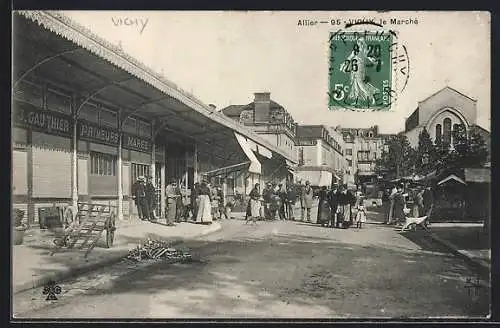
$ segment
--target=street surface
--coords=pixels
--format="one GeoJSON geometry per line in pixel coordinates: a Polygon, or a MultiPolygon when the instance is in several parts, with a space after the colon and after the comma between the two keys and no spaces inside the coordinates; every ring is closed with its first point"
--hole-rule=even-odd
{"type": "Polygon", "coordinates": [[[221,231],[197,240],[188,241],[183,247],[190,249],[194,259],[193,263],[155,264],[144,269],[120,263],[67,282],[58,282],[63,291],[56,301],[46,301],[41,288],[15,295],[13,299],[15,318],[253,318],[260,317],[315,318],[358,318],[375,317],[379,318],[432,317],[485,317],[489,312],[489,282],[482,279],[477,287],[467,288],[467,278],[475,281],[477,274],[461,259],[449,253],[420,232],[402,236],[392,227],[380,224],[368,224],[362,229],[333,229],[300,222],[260,222],[255,227],[240,220],[225,220],[221,231]]]}

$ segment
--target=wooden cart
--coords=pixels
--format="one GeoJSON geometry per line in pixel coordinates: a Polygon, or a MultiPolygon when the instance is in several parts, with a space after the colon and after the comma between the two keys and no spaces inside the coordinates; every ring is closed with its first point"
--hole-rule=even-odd
{"type": "Polygon", "coordinates": [[[63,221],[64,232],[61,237],[54,239],[54,243],[56,246],[51,255],[63,248],[70,249],[86,249],[85,258],[91,252],[101,238],[103,230],[106,230],[106,245],[109,249],[113,246],[116,227],[116,216],[114,206],[98,204],[92,204],[79,201],[77,210],[73,206],[69,206],[64,209],[62,223],[63,221]]]}

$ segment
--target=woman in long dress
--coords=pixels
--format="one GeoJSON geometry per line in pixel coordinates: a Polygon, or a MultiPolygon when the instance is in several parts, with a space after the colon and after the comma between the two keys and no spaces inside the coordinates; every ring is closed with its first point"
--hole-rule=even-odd
{"type": "Polygon", "coordinates": [[[327,226],[330,220],[330,205],[328,201],[328,191],[326,186],[323,186],[320,191],[319,194],[318,212],[317,217],[317,223],[322,225],[320,226],[327,226]]]}
{"type": "Polygon", "coordinates": [[[368,47],[364,38],[360,38],[356,43],[354,48],[350,54],[342,64],[340,70],[350,75],[350,83],[349,94],[347,95],[347,99],[356,103],[375,105],[375,99],[374,95],[380,92],[378,88],[374,86],[367,80],[366,67],[375,64],[375,59],[368,56],[368,47]]]}
{"type": "Polygon", "coordinates": [[[351,220],[351,205],[353,205],[353,196],[348,190],[346,185],[343,185],[339,193],[338,210],[338,215],[341,226],[345,229],[349,227],[351,220]]]}
{"type": "MultiPolygon", "coordinates": [[[[249,202],[251,222],[256,223],[258,219],[260,216],[260,209],[261,205],[260,198],[261,198],[260,191],[260,184],[256,183],[254,187],[249,194],[250,198],[249,202]]],[[[249,222],[248,220],[247,223],[249,222]]]]}
{"type": "Polygon", "coordinates": [[[404,212],[404,210],[406,206],[405,197],[403,194],[403,188],[404,187],[400,186],[397,192],[394,196],[394,202],[393,219],[394,219],[396,223],[400,222],[405,219],[406,215],[404,212]]]}
{"type": "Polygon", "coordinates": [[[355,194],[355,203],[354,208],[355,212],[354,217],[354,224],[355,222],[357,228],[362,228],[362,223],[366,222],[366,217],[365,208],[363,202],[364,202],[364,198],[361,191],[358,189],[355,194]]]}
{"type": "Polygon", "coordinates": [[[211,202],[211,192],[206,183],[204,181],[199,188],[199,195],[198,197],[199,201],[197,214],[196,219],[196,223],[212,223],[212,217],[211,213],[212,209],[211,202]]]}

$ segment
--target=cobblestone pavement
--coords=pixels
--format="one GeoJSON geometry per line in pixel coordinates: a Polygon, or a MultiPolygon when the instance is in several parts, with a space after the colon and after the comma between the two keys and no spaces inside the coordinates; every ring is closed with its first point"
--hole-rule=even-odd
{"type": "Polygon", "coordinates": [[[477,276],[467,264],[422,235],[410,236],[399,234],[394,228],[379,224],[368,224],[364,229],[332,229],[299,222],[262,222],[252,225],[239,220],[223,221],[223,230],[212,235],[186,242],[183,247],[190,249],[194,259],[193,263],[134,265],[123,262],[83,277],[59,284],[63,290],[56,301],[47,301],[40,288],[16,296],[14,303],[15,318],[244,318],[267,317],[308,318],[362,318],[447,317],[486,316],[489,312],[489,281],[482,280],[470,287],[477,276]]]}

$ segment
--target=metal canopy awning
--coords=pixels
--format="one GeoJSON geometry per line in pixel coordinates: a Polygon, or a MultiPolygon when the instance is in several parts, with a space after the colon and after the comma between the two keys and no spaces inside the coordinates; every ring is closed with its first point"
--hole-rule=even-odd
{"type": "Polygon", "coordinates": [[[211,108],[128,55],[120,48],[104,40],[60,13],[49,11],[19,11],[13,16],[14,64],[13,80],[15,88],[18,81],[23,79],[42,80],[46,79],[72,90],[80,90],[80,101],[90,101],[94,99],[122,112],[122,120],[127,117],[135,117],[154,122],[154,133],[164,130],[188,140],[199,142],[224,159],[237,149],[236,142],[230,147],[226,146],[226,141],[234,139],[233,132],[236,131],[259,145],[257,151],[265,156],[276,153],[288,158],[284,152],[245,127],[211,108]]]}

